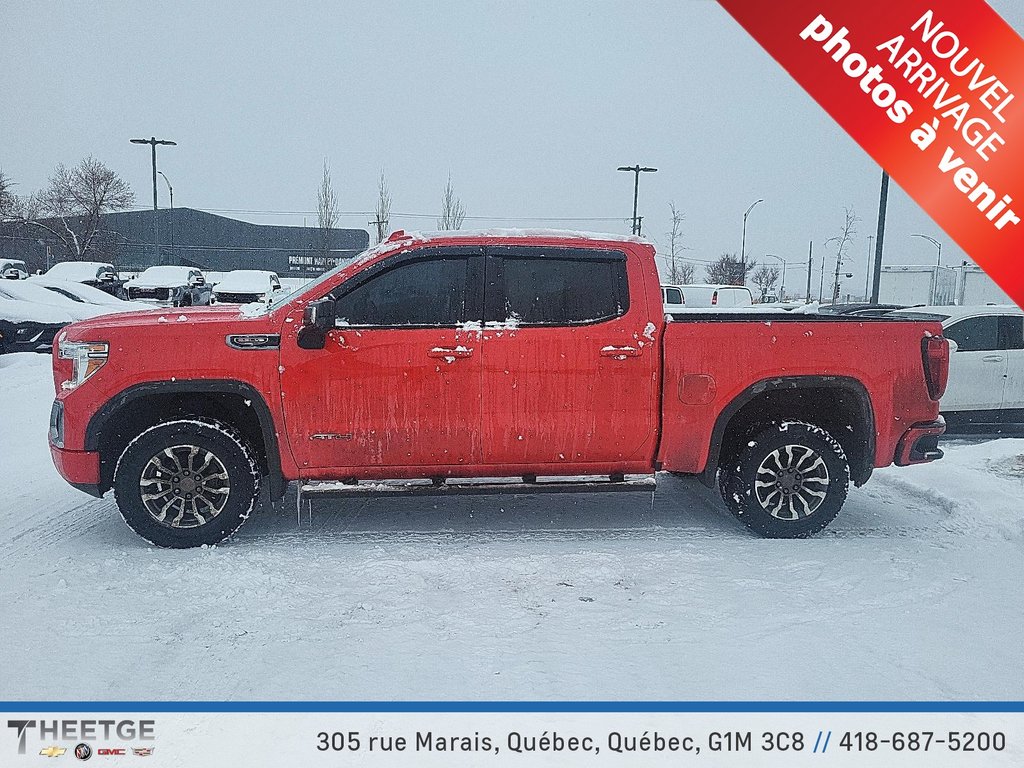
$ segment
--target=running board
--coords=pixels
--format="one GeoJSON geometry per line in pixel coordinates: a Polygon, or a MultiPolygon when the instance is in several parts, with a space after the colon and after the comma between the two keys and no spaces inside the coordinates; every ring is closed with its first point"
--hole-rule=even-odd
{"type": "Polygon", "coordinates": [[[303,500],[307,502],[308,515],[312,514],[312,499],[317,498],[329,498],[398,496],[497,495],[509,494],[528,495],[552,493],[605,493],[612,492],[655,493],[656,481],[654,474],[565,477],[537,477],[529,476],[513,481],[507,478],[475,478],[451,480],[442,478],[430,480],[348,481],[301,481],[298,486],[297,499],[297,515],[300,526],[303,500]]]}

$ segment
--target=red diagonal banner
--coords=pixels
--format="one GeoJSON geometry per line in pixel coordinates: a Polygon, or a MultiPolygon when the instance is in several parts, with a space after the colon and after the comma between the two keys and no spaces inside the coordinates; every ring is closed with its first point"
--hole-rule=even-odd
{"type": "Polygon", "coordinates": [[[984,0],[787,0],[720,0],[721,4],[1019,305],[1024,305],[1024,41],[984,0]]]}

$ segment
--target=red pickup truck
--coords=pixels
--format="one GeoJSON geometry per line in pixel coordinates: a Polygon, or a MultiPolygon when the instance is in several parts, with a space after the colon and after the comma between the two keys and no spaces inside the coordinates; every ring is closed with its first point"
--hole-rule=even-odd
{"type": "Polygon", "coordinates": [[[98,496],[113,488],[118,507],[130,527],[156,546],[187,547],[220,542],[232,535],[251,514],[262,489],[281,499],[289,481],[430,479],[447,489],[459,478],[517,478],[528,485],[542,478],[602,477],[609,487],[622,486],[627,476],[662,471],[694,475],[719,488],[728,507],[752,530],[770,537],[808,537],[835,519],[850,485],[866,483],[874,467],[928,462],[941,457],[939,404],[948,371],[948,347],[937,322],[775,313],[664,314],[653,246],[639,239],[538,231],[418,236],[401,233],[272,305],[169,310],[109,316],[68,326],[59,336],[52,358],[57,396],[51,413],[50,440],[55,466],[72,485],[98,496]]]}

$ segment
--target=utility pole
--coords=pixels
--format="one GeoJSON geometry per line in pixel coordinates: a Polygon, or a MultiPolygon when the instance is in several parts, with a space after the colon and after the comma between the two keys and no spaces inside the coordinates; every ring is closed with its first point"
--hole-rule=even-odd
{"type": "Polygon", "coordinates": [[[889,176],[887,172],[883,170],[881,180],[877,234],[875,245],[875,259],[873,273],[873,283],[870,302],[876,305],[879,301],[880,279],[883,253],[885,224],[886,219],[889,176]]]}
{"type": "Polygon", "coordinates": [[[641,229],[640,219],[638,217],[638,189],[640,173],[646,172],[651,173],[655,172],[659,169],[651,167],[642,167],[638,165],[632,166],[622,166],[617,168],[618,171],[631,172],[635,173],[632,224],[631,234],[639,236],[641,229]]]}
{"type": "Polygon", "coordinates": [[[745,285],[746,279],[746,259],[745,240],[747,219],[752,210],[760,203],[764,202],[763,199],[758,199],[748,207],[743,216],[743,221],[741,245],[741,285],[745,285]]]}
{"type": "Polygon", "coordinates": [[[154,221],[154,240],[156,259],[158,264],[160,261],[160,247],[158,202],[157,189],[157,158],[156,149],[157,145],[176,146],[176,142],[168,140],[158,140],[153,137],[149,139],[130,139],[130,143],[139,144],[148,144],[151,146],[152,162],[152,179],[153,199],[154,221]]]}
{"type": "Polygon", "coordinates": [[[871,267],[872,247],[875,236],[869,234],[868,239],[868,249],[866,266],[865,270],[866,274],[865,281],[865,301],[870,301],[870,289],[871,267]]]}
{"type": "Polygon", "coordinates": [[[170,204],[170,243],[171,261],[177,261],[175,254],[174,243],[174,213],[173,192],[173,188],[165,174],[160,170],[158,175],[162,176],[168,187],[170,204]]]}
{"type": "Polygon", "coordinates": [[[809,241],[808,264],[806,299],[805,303],[808,304],[811,302],[811,286],[813,266],[813,241],[809,241]]]}
{"type": "Polygon", "coordinates": [[[825,268],[825,259],[824,254],[821,260],[821,265],[819,287],[819,294],[818,301],[820,304],[823,299],[823,283],[825,268]]]}
{"type": "Polygon", "coordinates": [[[383,219],[375,218],[374,220],[368,221],[368,224],[376,226],[377,230],[377,244],[383,242],[384,238],[384,229],[388,223],[388,219],[383,219]]]}

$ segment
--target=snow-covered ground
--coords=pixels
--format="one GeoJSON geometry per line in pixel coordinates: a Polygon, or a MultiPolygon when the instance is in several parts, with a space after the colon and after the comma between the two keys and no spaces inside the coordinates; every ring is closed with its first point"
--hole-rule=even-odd
{"type": "Polygon", "coordinates": [[[1019,631],[1024,624],[1024,440],[950,443],[946,459],[928,467],[880,470],[865,488],[853,491],[837,523],[811,541],[771,541],[754,538],[724,512],[715,494],[694,482],[663,476],[653,503],[648,495],[351,500],[338,507],[321,501],[309,527],[296,528],[293,493],[282,510],[257,515],[228,546],[194,551],[163,551],[148,546],[123,525],[111,499],[95,500],[68,487],[53,470],[45,441],[52,385],[46,356],[10,355],[0,358],[0,644],[0,699],[608,699],[1020,699],[1024,650],[1019,631]]]}

